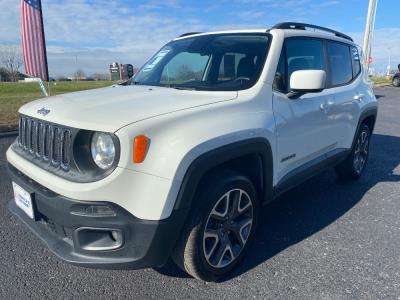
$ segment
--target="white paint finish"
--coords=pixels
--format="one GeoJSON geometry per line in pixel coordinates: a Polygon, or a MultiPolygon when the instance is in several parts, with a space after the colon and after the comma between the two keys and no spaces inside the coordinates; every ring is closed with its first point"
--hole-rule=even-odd
{"type": "MultiPolygon", "coordinates": [[[[172,185],[172,181],[167,179],[130,170],[121,168],[116,168],[112,174],[105,178],[99,181],[90,183],[77,183],[69,181],[48,172],[40,168],[18,155],[10,149],[7,152],[7,160],[16,168],[26,175],[47,188],[59,194],[72,199],[86,201],[109,201],[118,204],[138,218],[150,220],[158,220],[166,218],[170,215],[174,201],[167,201],[172,185]],[[168,208],[164,207],[169,204],[168,208]]],[[[174,196],[176,199],[176,190],[174,196]]]]}
{"type": "Polygon", "coordinates": [[[276,174],[274,183],[277,183],[285,175],[296,168],[330,150],[335,146],[333,141],[329,136],[330,127],[327,121],[329,117],[320,109],[321,105],[331,96],[325,91],[320,93],[309,93],[297,99],[290,99],[284,94],[277,92],[274,93],[273,101],[276,124],[277,148],[277,156],[275,162],[275,166],[276,174]]]}
{"type": "Polygon", "coordinates": [[[262,90],[258,97],[245,98],[245,93],[239,92],[238,99],[224,103],[217,103],[210,106],[180,112],[145,121],[125,127],[116,132],[121,141],[121,151],[120,166],[170,179],[174,178],[178,180],[182,180],[182,173],[176,174],[177,167],[185,157],[190,164],[190,157],[194,156],[192,160],[203,153],[232,142],[257,137],[266,138],[274,146],[274,128],[275,124],[272,112],[271,90],[267,87],[262,90]],[[150,138],[150,146],[145,161],[139,165],[132,162],[133,144],[134,136],[144,134],[150,138]]]}
{"type": "Polygon", "coordinates": [[[305,91],[320,90],[325,88],[326,75],[325,71],[321,70],[299,70],[301,71],[296,71],[291,74],[290,79],[290,87],[294,90],[305,91]]]}
{"type": "Polygon", "coordinates": [[[137,86],[117,86],[85,91],[59,95],[31,102],[21,107],[20,113],[51,122],[77,128],[109,132],[113,132],[126,125],[150,118],[173,112],[178,111],[222,101],[231,100],[237,98],[237,92],[219,92],[179,90],[161,87],[137,86]],[[43,107],[50,110],[50,113],[44,117],[36,112],[43,107]]]}
{"type": "Polygon", "coordinates": [[[327,123],[329,123],[330,131],[330,138],[336,142],[338,148],[350,148],[354,137],[361,111],[358,103],[353,98],[361,87],[360,85],[362,81],[362,76],[361,76],[349,85],[333,88],[331,88],[332,98],[329,102],[326,102],[324,110],[328,117],[327,123]]]}

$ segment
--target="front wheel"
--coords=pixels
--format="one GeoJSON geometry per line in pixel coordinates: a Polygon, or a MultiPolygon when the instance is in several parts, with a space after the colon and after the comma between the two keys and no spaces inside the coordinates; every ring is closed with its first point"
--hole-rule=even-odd
{"type": "Polygon", "coordinates": [[[337,166],[335,168],[336,173],[339,178],[345,180],[354,180],[359,178],[362,174],[367,164],[368,159],[369,155],[369,150],[371,131],[367,125],[363,124],[360,129],[354,146],[346,160],[341,163],[337,166]]]}
{"type": "Polygon", "coordinates": [[[393,79],[392,83],[394,87],[400,87],[400,77],[397,77],[393,78],[393,79]]]}
{"type": "Polygon", "coordinates": [[[214,281],[220,279],[238,265],[245,254],[254,235],[257,222],[259,207],[255,188],[249,179],[236,172],[230,171],[223,171],[213,175],[204,182],[197,196],[187,225],[173,255],[173,259],[178,266],[194,277],[206,281],[214,281]]]}

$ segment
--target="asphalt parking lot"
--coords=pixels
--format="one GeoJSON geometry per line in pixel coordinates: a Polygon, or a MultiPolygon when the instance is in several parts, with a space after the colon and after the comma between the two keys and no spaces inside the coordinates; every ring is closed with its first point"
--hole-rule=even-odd
{"type": "Polygon", "coordinates": [[[0,144],[0,299],[53,298],[65,298],[108,299],[112,298],[149,299],[153,298],[182,299],[246,299],[250,298],[277,299],[400,299],[400,88],[385,87],[374,90],[380,102],[379,115],[371,146],[370,160],[366,172],[359,181],[351,183],[339,183],[331,170],[325,172],[287,193],[263,210],[256,239],[243,266],[223,282],[208,284],[189,278],[170,263],[161,269],[150,269],[135,271],[111,271],[80,268],[66,264],[55,258],[36,237],[7,210],[7,202],[12,198],[11,187],[6,171],[5,152],[13,138],[1,138],[0,144]]]}

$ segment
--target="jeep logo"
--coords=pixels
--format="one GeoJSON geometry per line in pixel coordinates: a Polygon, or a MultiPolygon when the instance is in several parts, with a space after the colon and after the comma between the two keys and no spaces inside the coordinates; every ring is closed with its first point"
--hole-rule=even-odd
{"type": "Polygon", "coordinates": [[[45,116],[50,113],[50,110],[43,107],[44,108],[39,109],[37,112],[37,113],[42,115],[45,116]]]}

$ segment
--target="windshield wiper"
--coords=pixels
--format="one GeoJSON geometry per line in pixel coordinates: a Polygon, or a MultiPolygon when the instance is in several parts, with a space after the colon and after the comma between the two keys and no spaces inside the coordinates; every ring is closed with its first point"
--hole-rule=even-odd
{"type": "Polygon", "coordinates": [[[193,91],[197,89],[193,87],[178,86],[176,85],[167,85],[167,87],[179,90],[189,90],[193,91]]]}

